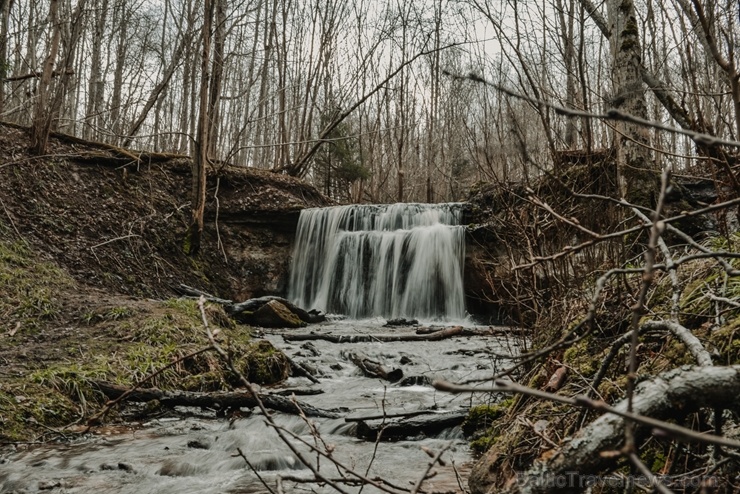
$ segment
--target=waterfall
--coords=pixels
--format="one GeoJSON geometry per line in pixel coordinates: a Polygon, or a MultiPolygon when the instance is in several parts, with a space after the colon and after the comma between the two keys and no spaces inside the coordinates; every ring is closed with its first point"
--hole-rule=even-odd
{"type": "Polygon", "coordinates": [[[461,319],[465,317],[465,309],[462,274],[465,244],[464,227],[459,225],[462,212],[461,204],[439,204],[354,205],[302,210],[299,220],[289,282],[289,299],[298,306],[358,318],[377,316],[390,317],[410,317],[428,319],[461,319]]]}

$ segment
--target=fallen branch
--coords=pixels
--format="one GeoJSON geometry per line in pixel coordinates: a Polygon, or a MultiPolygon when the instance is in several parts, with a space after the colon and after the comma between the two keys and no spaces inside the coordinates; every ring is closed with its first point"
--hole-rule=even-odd
{"type": "Polygon", "coordinates": [[[275,296],[265,296],[252,299],[239,303],[226,304],[224,307],[227,313],[233,318],[240,319],[241,315],[254,312],[272,300],[279,302],[290,310],[294,314],[303,321],[307,323],[315,323],[324,321],[326,317],[322,314],[307,311],[297,306],[286,299],[275,296]]]}
{"type": "Polygon", "coordinates": [[[197,298],[203,296],[206,301],[212,302],[224,305],[232,304],[234,303],[232,300],[224,299],[214,296],[206,292],[200,290],[181,283],[173,288],[174,290],[181,295],[197,298]]]}
{"type": "Polygon", "coordinates": [[[700,366],[712,366],[713,364],[711,356],[696,336],[695,336],[686,328],[677,322],[673,321],[648,321],[641,326],[647,331],[654,330],[668,330],[683,343],[700,366]]]}
{"type": "MultiPolygon", "coordinates": [[[[165,407],[186,406],[210,408],[221,410],[229,408],[249,407],[250,408],[258,406],[257,401],[252,393],[248,391],[212,392],[211,393],[161,390],[156,388],[147,388],[132,390],[126,387],[103,381],[93,381],[93,385],[111,399],[116,399],[127,392],[126,400],[136,402],[147,402],[157,400],[165,407]]],[[[262,394],[258,395],[266,408],[290,414],[299,414],[301,409],[307,416],[333,418],[337,418],[341,416],[339,412],[332,410],[323,410],[304,403],[294,402],[290,399],[282,396],[262,394]]]]}
{"type": "Polygon", "coordinates": [[[381,363],[373,360],[366,355],[359,352],[350,351],[348,352],[343,352],[343,356],[344,356],[358,367],[365,374],[372,377],[378,377],[392,382],[396,382],[403,378],[403,371],[399,368],[389,370],[381,363]]]}
{"type": "Polygon", "coordinates": [[[286,357],[291,367],[292,375],[301,377],[305,377],[317,385],[320,382],[306,367],[292,359],[286,355],[286,357]]]}

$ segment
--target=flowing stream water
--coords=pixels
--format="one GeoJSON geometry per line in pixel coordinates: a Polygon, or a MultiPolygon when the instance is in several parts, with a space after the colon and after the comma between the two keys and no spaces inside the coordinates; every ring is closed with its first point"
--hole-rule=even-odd
{"type": "MultiPolygon", "coordinates": [[[[425,410],[440,412],[463,410],[475,403],[475,397],[437,392],[430,384],[435,379],[459,381],[489,376],[509,356],[517,353],[516,341],[490,337],[459,337],[438,341],[346,343],[288,343],[277,330],[265,330],[265,336],[295,361],[316,370],[320,383],[296,377],[264,393],[299,387],[316,389],[322,393],[297,397],[303,402],[324,409],[342,408],[342,419],[311,418],[312,427],[299,417],[275,412],[275,423],[311,444],[328,445],[335,459],[365,477],[380,477],[408,490],[422,476],[430,461],[422,447],[434,452],[446,447],[445,466],[435,465],[436,475],[423,484],[426,492],[463,492],[471,455],[458,425],[437,433],[377,444],[356,438],[357,423],[344,418],[425,410]],[[401,368],[409,382],[393,384],[363,375],[346,357],[346,350],[360,352],[390,368],[401,368]]],[[[346,206],[302,211],[297,234],[289,296],[300,307],[350,315],[351,320],[335,320],[293,331],[289,334],[328,333],[347,336],[413,332],[413,328],[383,328],[384,317],[412,317],[449,323],[465,319],[462,271],[465,244],[460,205],[401,204],[386,206],[346,206]]],[[[245,411],[240,418],[216,419],[213,411],[183,408],[161,417],[104,428],[70,442],[22,447],[0,452],[0,492],[105,493],[270,493],[280,477],[310,478],[312,473],[287,447],[259,413],[245,411]]],[[[290,440],[326,477],[337,477],[337,469],[296,439],[290,440]]],[[[334,492],[330,487],[287,479],[282,482],[282,492],[334,492]]],[[[376,488],[346,485],[346,492],[380,493],[376,488]]]]}
{"type": "MultiPolygon", "coordinates": [[[[39,492],[66,493],[270,493],[237,452],[238,447],[273,490],[278,476],[293,475],[308,478],[311,474],[280,440],[258,412],[234,420],[216,419],[213,412],[182,408],[176,414],[142,423],[127,423],[119,427],[108,427],[70,443],[23,447],[3,453],[0,462],[0,492],[34,493],[39,492]]],[[[403,386],[364,376],[342,354],[349,348],[359,351],[392,367],[401,367],[406,376],[423,376],[416,383],[441,378],[455,381],[488,376],[503,362],[500,356],[517,353],[516,342],[492,337],[460,337],[441,341],[337,344],[321,341],[306,343],[287,343],[275,332],[264,335],[295,360],[315,368],[321,376],[319,384],[312,384],[305,378],[291,378],[280,386],[263,390],[271,392],[284,388],[311,387],[322,390],[321,394],[296,397],[301,401],[323,409],[344,408],[348,417],[413,411],[434,408],[441,412],[471,406],[471,397],[438,392],[428,384],[403,386]]],[[[372,477],[381,477],[409,489],[422,473],[430,460],[421,447],[436,451],[449,446],[443,457],[447,466],[433,468],[439,473],[424,485],[426,491],[461,492],[472,456],[458,426],[429,437],[423,436],[376,444],[356,438],[356,423],[338,419],[311,418],[323,441],[332,446],[334,457],[357,472],[372,477]]],[[[326,322],[291,334],[318,332],[349,336],[367,334],[410,332],[409,328],[382,329],[380,320],[326,322]]],[[[312,444],[315,440],[307,424],[298,417],[275,412],[274,417],[278,424],[312,444]]],[[[335,492],[330,487],[284,481],[284,492],[335,492]]],[[[336,477],[336,470],[323,458],[319,463],[323,474],[336,477]]],[[[315,463],[318,458],[295,439],[294,444],[315,463]]],[[[347,492],[359,492],[359,487],[346,486],[347,492]]],[[[381,492],[371,486],[361,492],[381,492]]]]}

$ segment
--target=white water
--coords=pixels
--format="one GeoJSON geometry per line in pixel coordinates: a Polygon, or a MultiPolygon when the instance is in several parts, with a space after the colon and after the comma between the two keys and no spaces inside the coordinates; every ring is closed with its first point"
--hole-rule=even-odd
{"type": "Polygon", "coordinates": [[[460,204],[396,204],[392,205],[354,205],[302,210],[299,221],[290,276],[289,298],[298,306],[330,313],[345,314],[355,319],[377,316],[451,320],[463,319],[465,315],[463,284],[463,264],[465,245],[464,227],[459,225],[462,212],[460,204]]]}

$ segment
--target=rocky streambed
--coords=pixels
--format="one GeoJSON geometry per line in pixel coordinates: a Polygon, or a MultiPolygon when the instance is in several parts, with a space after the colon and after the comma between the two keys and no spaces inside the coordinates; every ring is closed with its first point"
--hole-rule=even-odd
{"type": "Polygon", "coordinates": [[[469,407],[489,397],[447,394],[435,390],[430,384],[435,378],[456,381],[483,378],[517,351],[515,340],[500,336],[462,336],[433,341],[382,341],[366,336],[384,334],[414,334],[414,327],[382,328],[383,321],[331,321],[288,333],[278,330],[265,330],[263,337],[285,352],[292,360],[317,375],[318,384],[305,377],[292,377],[278,386],[261,390],[267,393],[296,393],[298,400],[318,408],[338,410],[337,418],[306,418],[272,411],[271,417],[300,455],[313,465],[310,470],[278,436],[262,414],[245,408],[227,418],[216,418],[213,410],[182,407],[158,417],[94,430],[76,441],[56,444],[18,446],[3,453],[0,466],[0,492],[55,492],[178,493],[337,492],[327,483],[316,483],[312,469],[347,492],[409,492],[425,475],[424,492],[464,492],[471,454],[457,418],[433,428],[403,427],[406,421],[434,422],[437,417],[463,416],[469,407]],[[348,356],[350,352],[361,354],[404,375],[393,382],[364,374],[348,356]],[[286,342],[283,334],[295,335],[328,334],[347,337],[342,344],[323,340],[286,342]],[[430,466],[431,456],[443,451],[442,462],[430,466]],[[372,480],[378,486],[358,484],[357,476],[372,480]],[[392,424],[402,424],[394,434],[392,424]],[[327,457],[334,458],[341,467],[334,465],[327,457]],[[320,456],[313,447],[327,454],[320,456]]]}

